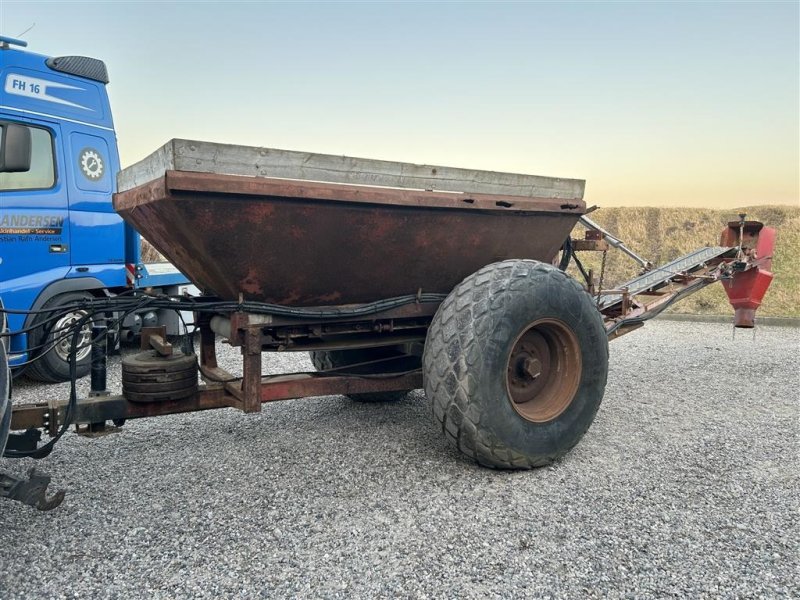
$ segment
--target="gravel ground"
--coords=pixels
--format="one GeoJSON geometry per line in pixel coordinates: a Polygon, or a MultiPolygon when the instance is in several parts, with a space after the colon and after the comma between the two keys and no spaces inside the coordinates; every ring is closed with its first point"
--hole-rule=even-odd
{"type": "MultiPolygon", "coordinates": [[[[0,500],[0,599],[16,598],[499,597],[800,597],[798,581],[798,329],[767,327],[731,338],[731,328],[719,324],[657,322],[612,343],[610,377],[603,406],[585,439],[561,462],[532,472],[496,472],[474,466],[448,447],[430,419],[424,397],[417,391],[397,404],[363,405],[338,396],[265,405],[262,414],[248,416],[229,410],[130,422],[118,433],[92,440],[70,434],[38,466],[53,476],[55,486],[69,489],[64,505],[48,514],[0,500]]],[[[18,382],[16,401],[41,400],[65,388],[18,382]]],[[[264,361],[273,372],[310,368],[305,356],[281,355],[264,361]]],[[[33,463],[0,459],[0,468],[20,473],[33,463]]],[[[221,363],[237,365],[237,355],[230,348],[221,349],[221,363]]]]}

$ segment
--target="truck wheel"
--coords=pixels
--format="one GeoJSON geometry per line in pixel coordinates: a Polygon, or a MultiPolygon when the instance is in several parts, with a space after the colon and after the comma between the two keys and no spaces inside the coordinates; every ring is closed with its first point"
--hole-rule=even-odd
{"type": "Polygon", "coordinates": [[[608,368],[608,343],[603,321],[590,296],[577,283],[556,267],[530,260],[511,260],[488,265],[460,283],[439,307],[427,335],[423,359],[425,389],[435,420],[453,445],[480,464],[491,468],[524,469],[546,465],[565,454],[580,440],[592,422],[603,397],[608,368]]]}
{"type": "MultiPolygon", "coordinates": [[[[2,459],[10,429],[11,414],[12,410],[10,398],[12,381],[9,367],[6,343],[6,338],[0,338],[0,457],[2,459]]],[[[5,325],[5,313],[0,316],[0,333],[6,333],[7,329],[5,325]]]]}
{"type": "MultiPolygon", "coordinates": [[[[88,313],[84,310],[74,310],[61,315],[52,324],[33,331],[30,337],[32,348],[46,343],[45,350],[58,340],[43,357],[36,351],[36,359],[25,372],[28,377],[35,380],[50,383],[70,381],[69,355],[71,344],[71,335],[63,336],[74,324],[88,313]]],[[[77,377],[81,378],[90,372],[91,336],[91,321],[87,321],[81,330],[78,340],[78,349],[76,357],[77,377]]],[[[81,300],[93,298],[90,294],[83,292],[71,292],[55,296],[43,305],[43,309],[56,309],[60,306],[68,306],[81,300]]],[[[55,313],[42,313],[38,319],[45,320],[55,313]]]]}
{"type": "MultiPolygon", "coordinates": [[[[313,351],[309,352],[312,363],[318,371],[326,371],[341,368],[335,373],[346,374],[371,374],[393,372],[403,373],[421,368],[421,361],[419,356],[405,355],[397,347],[376,347],[360,349],[324,351],[313,351]],[[391,360],[374,364],[357,366],[347,369],[349,365],[390,358],[398,357],[397,361],[391,360]]],[[[399,400],[405,397],[410,390],[402,391],[366,393],[348,395],[352,400],[360,402],[390,402],[399,400]]]]}

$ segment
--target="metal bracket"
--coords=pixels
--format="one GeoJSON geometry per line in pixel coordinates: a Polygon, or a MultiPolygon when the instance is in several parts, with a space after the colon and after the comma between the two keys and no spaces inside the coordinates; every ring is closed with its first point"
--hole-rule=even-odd
{"type": "Polygon", "coordinates": [[[31,468],[28,473],[28,478],[22,478],[6,473],[0,472],[0,497],[5,497],[36,508],[41,511],[51,510],[60,505],[65,496],[65,490],[59,490],[50,498],[46,497],[47,488],[51,480],[49,475],[37,473],[35,468],[31,468]]]}
{"type": "Polygon", "coordinates": [[[6,445],[6,449],[10,450],[14,450],[27,452],[34,451],[38,448],[38,444],[41,439],[41,432],[36,429],[30,428],[21,433],[13,433],[9,434],[6,445]]]}
{"type": "MultiPolygon", "coordinates": [[[[604,239],[591,239],[587,237],[587,239],[573,239],[571,242],[573,250],[580,252],[589,251],[593,251],[604,252],[609,250],[610,246],[604,239]]],[[[589,234],[590,230],[587,230],[587,234],[589,234]]]]}
{"type": "Polygon", "coordinates": [[[581,224],[589,229],[596,231],[602,234],[602,239],[614,248],[618,249],[638,263],[642,268],[644,273],[651,270],[653,265],[650,261],[640,256],[628,248],[623,242],[601,227],[601,226],[584,215],[579,220],[581,224]]]}
{"type": "Polygon", "coordinates": [[[173,345],[167,341],[166,326],[162,326],[153,327],[143,327],[140,331],[141,341],[140,347],[142,351],[153,349],[161,356],[171,356],[173,352],[173,345]]]}

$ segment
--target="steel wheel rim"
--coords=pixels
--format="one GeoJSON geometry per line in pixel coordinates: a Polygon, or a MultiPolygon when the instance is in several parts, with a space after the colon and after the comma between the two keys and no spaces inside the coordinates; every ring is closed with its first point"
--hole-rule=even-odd
{"type": "MultiPolygon", "coordinates": [[[[60,340],[54,345],[54,350],[57,356],[63,361],[68,362],[69,358],[73,335],[73,327],[88,314],[84,311],[73,311],[62,316],[56,323],[53,329],[53,336],[60,340]]],[[[78,340],[76,354],[76,362],[80,361],[88,356],[91,350],[91,322],[87,321],[82,327],[78,336],[78,340]]]]}
{"type": "Polygon", "coordinates": [[[566,410],[576,395],[582,372],[582,363],[579,343],[576,334],[566,323],[557,319],[540,319],[527,326],[515,340],[507,362],[506,377],[506,386],[510,403],[516,412],[526,420],[537,423],[552,421],[566,410]]]}

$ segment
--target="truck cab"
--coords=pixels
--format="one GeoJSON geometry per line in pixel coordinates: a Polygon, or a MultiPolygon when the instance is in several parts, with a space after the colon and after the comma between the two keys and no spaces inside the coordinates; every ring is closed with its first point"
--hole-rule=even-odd
{"type": "MultiPolygon", "coordinates": [[[[188,280],[169,264],[142,265],[139,235],[116,214],[111,204],[120,165],[115,130],[106,87],[109,80],[105,64],[97,59],[75,56],[49,57],[22,50],[25,43],[0,36],[0,297],[7,310],[28,311],[79,304],[81,298],[113,295],[135,287],[158,287],[175,293],[188,280]]],[[[11,367],[27,366],[27,374],[41,381],[61,381],[69,379],[68,359],[69,343],[53,335],[53,331],[64,330],[81,315],[78,310],[37,328],[37,314],[9,314],[8,326],[12,334],[9,351],[11,367]]],[[[78,349],[78,375],[88,372],[88,344],[78,349]]],[[[123,326],[135,329],[144,317],[132,315],[123,326]]]]}

